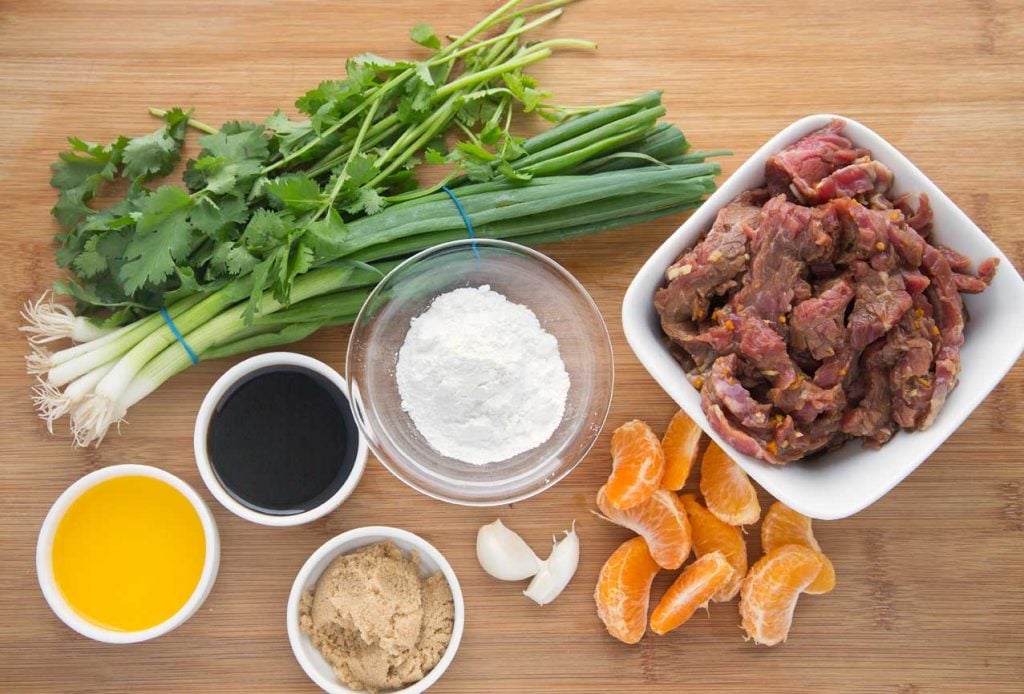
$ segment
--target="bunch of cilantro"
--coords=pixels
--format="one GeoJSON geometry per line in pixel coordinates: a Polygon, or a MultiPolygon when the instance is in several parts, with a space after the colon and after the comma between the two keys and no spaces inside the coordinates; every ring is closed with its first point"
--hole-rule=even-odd
{"type": "MultiPolygon", "coordinates": [[[[232,121],[217,130],[188,119],[191,114],[178,108],[162,113],[164,126],[149,134],[100,146],[74,137],[53,167],[52,183],[59,195],[52,214],[66,230],[58,235],[57,265],[73,270],[75,277],[58,285],[77,300],[79,312],[119,309],[111,323],[124,322],[196,292],[210,292],[251,271],[257,286],[269,281],[277,296],[286,300],[295,277],[332,255],[350,220],[377,213],[418,187],[414,169],[422,158],[458,165],[478,179],[484,174],[480,157],[514,158],[520,155],[519,140],[507,131],[513,110],[552,109],[541,102],[547,96],[521,68],[549,56],[553,45],[582,42],[560,41],[520,46],[519,36],[559,15],[558,9],[528,24],[517,14],[503,32],[486,40],[471,40],[506,18],[494,15],[443,49],[437,35],[424,23],[412,28],[411,37],[430,54],[419,61],[395,61],[368,54],[348,60],[345,79],[324,81],[294,103],[305,118],[294,121],[278,110],[262,123],[232,121]],[[151,186],[151,182],[170,173],[180,159],[188,123],[205,131],[198,156],[187,163],[182,185],[151,186]],[[125,197],[103,209],[93,209],[88,203],[118,178],[128,182],[125,197]],[[463,140],[449,153],[445,146],[445,135],[453,130],[463,140]]],[[[510,172],[488,167],[487,178],[510,172]]]]}

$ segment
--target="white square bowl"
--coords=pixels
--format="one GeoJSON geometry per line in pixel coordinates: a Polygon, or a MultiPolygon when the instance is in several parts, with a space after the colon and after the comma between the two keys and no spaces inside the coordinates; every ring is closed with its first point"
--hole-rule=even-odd
{"type": "Polygon", "coordinates": [[[905,156],[872,130],[848,118],[823,113],[803,118],[782,130],[744,163],[643,265],[627,290],[623,304],[623,327],[628,343],[647,370],[680,407],[752,477],[774,497],[803,514],[819,519],[835,519],[851,516],[885,495],[936,450],[961,424],[1001,380],[1024,351],[1024,282],[1009,260],[975,224],[905,156]],[[879,450],[866,449],[855,441],[808,462],[772,465],[737,452],[713,431],[701,408],[699,392],[687,381],[680,366],[670,353],[653,304],[654,292],[664,284],[664,270],[710,228],[719,210],[740,193],[763,185],[765,161],[773,154],[838,117],[846,123],[843,132],[856,146],[866,148],[895,174],[894,194],[927,192],[934,211],[933,238],[978,262],[989,257],[999,257],[1000,264],[992,285],[982,294],[963,297],[970,318],[965,329],[960,384],[950,395],[934,424],[923,432],[899,432],[879,450]]]}

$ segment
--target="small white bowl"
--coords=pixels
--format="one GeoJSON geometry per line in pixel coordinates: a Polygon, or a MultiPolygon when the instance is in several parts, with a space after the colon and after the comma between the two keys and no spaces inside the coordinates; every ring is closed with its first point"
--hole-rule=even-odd
{"type": "Polygon", "coordinates": [[[459,647],[464,628],[465,614],[464,600],[459,582],[450,564],[436,548],[422,538],[405,530],[382,526],[368,526],[347,531],[326,542],[310,556],[298,573],[288,599],[286,620],[289,639],[294,654],[302,668],[317,685],[330,694],[350,694],[355,691],[343,685],[307,635],[302,632],[299,625],[300,602],[303,592],[313,588],[324,570],[339,556],[365,546],[390,539],[404,551],[416,551],[420,557],[421,575],[425,576],[440,570],[450,585],[454,603],[454,624],[450,641],[440,661],[423,679],[389,694],[418,694],[425,691],[439,679],[452,662],[459,647]]]}
{"type": "Polygon", "coordinates": [[[672,234],[642,267],[627,290],[623,304],[623,328],[630,346],[653,377],[693,420],[774,497],[805,515],[821,520],[848,517],[873,503],[903,480],[950,436],[1001,380],[1024,351],[1024,282],[1005,255],[943,192],[900,152],[872,130],[849,118],[825,114],[805,117],[784,129],[749,158],[684,224],[672,234]],[[719,210],[741,192],[763,185],[765,161],[773,154],[838,117],[845,121],[843,132],[857,146],[868,148],[876,159],[895,172],[894,194],[926,192],[934,212],[933,237],[978,262],[989,257],[999,257],[1000,264],[992,285],[982,294],[963,297],[970,319],[965,329],[960,384],[950,395],[935,423],[923,432],[900,432],[878,451],[863,448],[855,441],[808,462],[772,465],[738,453],[712,430],[701,408],[699,393],[692,387],[668,349],[653,304],[654,291],[663,285],[664,270],[710,228],[719,210]]]}
{"type": "Polygon", "coordinates": [[[201,606],[211,591],[218,572],[220,557],[219,533],[213,516],[201,498],[190,486],[174,475],[154,467],[134,464],[121,464],[100,469],[86,475],[75,482],[58,497],[45,518],[38,539],[36,553],[37,576],[46,601],[57,616],[68,626],[81,635],[97,641],[116,644],[134,643],[149,640],[170,632],[188,620],[201,606]],[[206,551],[203,567],[198,584],[187,602],[168,620],[150,628],[138,631],[116,631],[93,624],[82,617],[66,602],[53,577],[52,552],[54,539],[58,525],[73,502],[89,489],[102,482],[115,478],[129,476],[145,476],[165,482],[181,492],[197,512],[204,531],[206,551]]]}
{"type": "Polygon", "coordinates": [[[195,424],[193,443],[195,459],[204,483],[217,501],[237,516],[255,523],[270,526],[294,526],[304,524],[320,518],[334,510],[344,502],[356,488],[364,472],[368,455],[368,447],[364,436],[358,428],[358,447],[350,475],[336,493],[321,504],[301,513],[282,515],[264,514],[247,507],[235,499],[221,484],[209,458],[207,447],[207,436],[210,423],[217,406],[223,397],[238,381],[257,370],[277,366],[294,366],[304,368],[317,373],[331,382],[351,404],[346,383],[339,373],[325,363],[305,355],[289,352],[272,352],[258,355],[245,360],[225,372],[214,384],[206,395],[200,407],[195,424]]]}

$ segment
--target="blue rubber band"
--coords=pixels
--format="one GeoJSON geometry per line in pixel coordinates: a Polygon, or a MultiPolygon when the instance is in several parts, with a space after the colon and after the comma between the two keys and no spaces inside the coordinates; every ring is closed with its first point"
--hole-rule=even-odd
{"type": "Polygon", "coordinates": [[[174,336],[184,349],[194,365],[199,363],[200,360],[185,340],[183,336],[173,321],[170,315],[165,307],[161,307],[160,313],[174,336]]]}
{"type": "Polygon", "coordinates": [[[448,194],[456,206],[465,224],[468,233],[468,237],[474,241],[472,245],[474,253],[476,254],[478,260],[480,258],[476,243],[475,233],[470,219],[464,207],[453,191],[446,186],[441,186],[441,189],[448,194]]]}

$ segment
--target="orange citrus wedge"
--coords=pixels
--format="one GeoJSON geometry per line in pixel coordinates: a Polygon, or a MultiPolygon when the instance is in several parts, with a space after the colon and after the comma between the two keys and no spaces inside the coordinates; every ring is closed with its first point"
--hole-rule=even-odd
{"type": "Polygon", "coordinates": [[[635,537],[624,543],[614,552],[601,569],[595,592],[597,613],[611,635],[624,643],[633,644],[641,639],[646,629],[651,583],[660,569],[648,550],[645,540],[641,537],[635,537]]]}
{"type": "Polygon", "coordinates": [[[802,545],[790,544],[777,547],[761,558],[751,569],[744,581],[741,589],[739,609],[743,629],[756,643],[770,646],[785,641],[791,626],[794,611],[799,595],[814,581],[821,569],[823,556],[818,552],[802,545]]]}
{"type": "Polygon", "coordinates": [[[676,491],[680,490],[685,486],[697,453],[702,431],[684,411],[680,410],[674,415],[662,440],[662,446],[665,457],[665,472],[661,484],[662,488],[676,491]]]}
{"type": "Polygon", "coordinates": [[[716,602],[725,602],[731,600],[738,593],[748,567],[746,544],[740,529],[720,520],[697,501],[696,496],[692,494],[683,494],[681,499],[690,524],[693,548],[699,558],[714,552],[721,552],[734,570],[733,575],[713,594],[711,599],[716,602]]]}
{"type": "Polygon", "coordinates": [[[735,570],[722,552],[714,551],[701,557],[685,569],[668,590],[652,613],[650,621],[651,630],[656,634],[663,635],[677,628],[689,619],[698,608],[706,606],[709,599],[727,582],[732,579],[735,570]]]}
{"type": "MultiPolygon", "coordinates": [[[[765,516],[761,526],[762,545],[765,552],[787,544],[799,544],[820,552],[820,546],[813,534],[811,519],[793,510],[781,502],[776,501],[769,509],[765,516]]],[[[830,592],[836,585],[836,574],[832,562],[822,553],[822,566],[817,578],[803,591],[810,594],[822,594],[830,592]]]]}
{"type": "Polygon", "coordinates": [[[760,516],[760,508],[755,489],[744,471],[717,445],[712,440],[702,458],[701,469],[700,489],[708,509],[721,520],[732,525],[743,525],[755,523],[760,516]]]}
{"type": "Polygon", "coordinates": [[[613,469],[606,486],[606,491],[610,504],[620,510],[628,509],[646,501],[660,485],[664,471],[665,459],[660,442],[647,424],[637,419],[621,425],[613,434],[611,444],[611,451],[613,459],[613,469]]]}
{"type": "Polygon", "coordinates": [[[610,521],[635,532],[643,537],[653,558],[664,569],[678,569],[689,555],[691,548],[691,532],[686,512],[676,493],[664,489],[656,490],[649,499],[626,510],[620,510],[611,505],[606,494],[606,487],[602,487],[597,494],[597,507],[610,521]]]}

